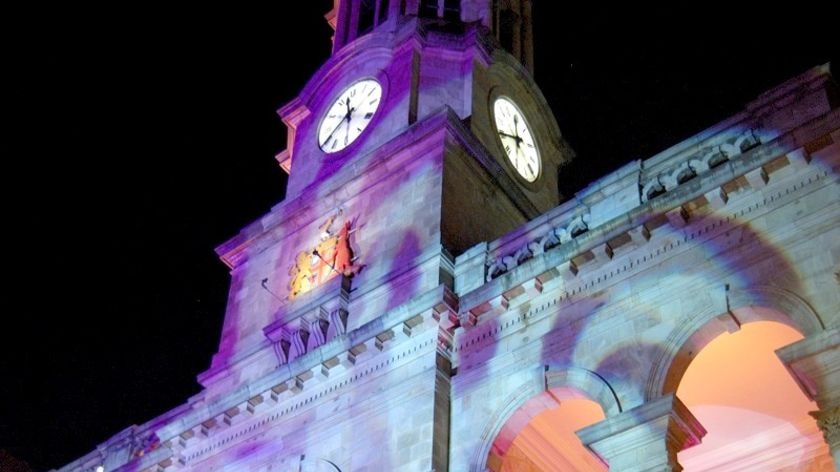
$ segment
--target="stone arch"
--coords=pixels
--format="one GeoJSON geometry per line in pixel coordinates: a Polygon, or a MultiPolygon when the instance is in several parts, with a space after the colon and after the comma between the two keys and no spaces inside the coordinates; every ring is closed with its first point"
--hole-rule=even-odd
{"type": "Polygon", "coordinates": [[[577,367],[562,368],[550,365],[546,367],[546,390],[558,387],[569,387],[582,392],[584,396],[598,403],[608,417],[619,413],[623,410],[618,397],[611,385],[602,377],[595,372],[577,367]]]}
{"type": "Polygon", "coordinates": [[[547,395],[548,389],[564,388],[569,398],[586,398],[598,403],[608,417],[620,413],[622,408],[616,394],[608,382],[595,372],[577,367],[565,367],[546,365],[543,384],[539,385],[532,381],[526,381],[502,402],[502,407],[493,413],[482,431],[480,444],[470,462],[470,470],[474,472],[484,472],[487,459],[496,440],[501,436],[514,438],[528,422],[511,421],[529,401],[539,400],[540,395],[547,395]]]}
{"type": "MultiPolygon", "coordinates": [[[[766,307],[779,314],[778,318],[771,320],[787,324],[799,331],[806,337],[824,331],[826,327],[822,319],[812,307],[801,297],[790,290],[769,286],[758,286],[750,288],[730,290],[728,296],[728,303],[731,310],[748,307],[766,307]]],[[[746,319],[741,321],[746,322],[755,320],[746,319]]]]}
{"type": "Polygon", "coordinates": [[[662,353],[653,366],[646,383],[645,396],[647,401],[675,392],[681,378],[694,356],[713,339],[724,332],[736,332],[742,324],[757,321],[776,321],[787,325],[798,331],[807,337],[825,330],[825,326],[821,318],[805,300],[791,291],[775,287],[758,285],[751,288],[726,290],[726,304],[724,309],[712,307],[681,320],[664,341],[662,353]]]}
{"type": "Polygon", "coordinates": [[[530,399],[544,392],[545,388],[544,382],[537,383],[532,379],[528,379],[518,386],[512,394],[508,395],[502,403],[503,406],[492,413],[481,432],[479,445],[470,461],[470,471],[475,472],[483,472],[493,444],[505,425],[518,409],[530,399]]]}

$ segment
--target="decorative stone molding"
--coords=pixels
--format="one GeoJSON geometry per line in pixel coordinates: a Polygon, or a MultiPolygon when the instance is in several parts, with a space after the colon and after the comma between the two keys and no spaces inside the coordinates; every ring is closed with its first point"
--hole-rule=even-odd
{"type": "Polygon", "coordinates": [[[540,372],[534,371],[534,375],[528,378],[500,403],[501,408],[487,418],[479,438],[479,446],[475,448],[470,461],[470,472],[484,472],[486,468],[486,463],[495,439],[506,423],[519,407],[526,403],[529,399],[545,391],[544,382],[540,377],[540,372]]]}
{"type": "Polygon", "coordinates": [[[657,471],[678,471],[683,470],[677,460],[677,453],[681,450],[699,444],[706,431],[676,396],[671,394],[614,416],[580,430],[576,433],[582,442],[610,465],[610,470],[657,471]]]}
{"type": "Polygon", "coordinates": [[[718,335],[725,332],[734,333],[743,324],[755,321],[772,321],[785,324],[807,335],[823,332],[824,327],[819,316],[802,297],[791,291],[772,286],[756,284],[746,288],[731,288],[727,285],[722,285],[717,288],[704,287],[701,291],[687,294],[687,298],[698,298],[704,295],[709,296],[709,302],[700,310],[694,312],[673,329],[662,344],[661,354],[654,360],[645,388],[645,398],[651,399],[675,391],[684,372],[695,355],[709,342],[718,335]],[[742,310],[751,307],[760,307],[768,309],[760,311],[761,315],[754,315],[752,310],[742,310]]]}
{"type": "Polygon", "coordinates": [[[589,230],[590,215],[585,213],[572,218],[564,225],[553,227],[533,240],[526,241],[519,247],[512,252],[495,257],[486,261],[486,281],[490,281],[499,276],[514,269],[521,264],[537,255],[543,254],[547,250],[559,245],[564,244],[585,233],[589,230]]]}
{"type": "MultiPolygon", "coordinates": [[[[258,434],[268,428],[292,416],[302,409],[315,407],[316,403],[337,390],[347,388],[358,382],[363,382],[385,369],[394,367],[397,363],[410,363],[409,352],[431,349],[436,340],[431,336],[423,336],[419,343],[401,348],[397,346],[383,345],[386,352],[376,359],[374,364],[369,365],[351,376],[345,376],[337,379],[321,377],[317,379],[312,371],[306,371],[270,390],[274,403],[259,416],[239,424],[235,422],[226,429],[222,429],[217,416],[199,425],[204,435],[190,441],[190,449],[183,452],[179,463],[185,467],[198,462],[219,449],[228,445],[233,441],[240,441],[258,434]]],[[[191,435],[191,428],[178,435],[191,435]]]]}
{"type": "Polygon", "coordinates": [[[673,227],[677,228],[681,228],[685,227],[689,219],[689,214],[682,206],[678,206],[672,210],[666,212],[665,215],[668,220],[673,227]]]}
{"type": "MultiPolygon", "coordinates": [[[[494,281],[478,290],[460,295],[461,326],[467,330],[457,332],[455,352],[478,349],[485,344],[490,344],[516,330],[525,322],[536,322],[553,311],[544,309],[602,290],[616,278],[631,276],[633,272],[642,270],[666,257],[672,257],[692,246],[694,241],[713,237],[737,227],[751,218],[759,217],[776,206],[785,204],[799,197],[799,193],[825,184],[829,172],[815,169],[816,173],[811,173],[776,190],[755,204],[712,219],[695,218],[685,227],[681,238],[662,244],[645,224],[635,224],[626,231],[628,237],[638,239],[640,244],[651,244],[622,266],[600,269],[593,263],[586,276],[566,286],[566,290],[542,304],[533,306],[527,313],[511,322],[496,326],[490,332],[480,329],[472,333],[480,319],[494,318],[507,311],[511,302],[505,302],[504,294],[515,284],[524,284],[531,279],[546,283],[570,266],[560,248],[536,258],[526,266],[519,267],[515,279],[505,277],[494,281]]],[[[692,330],[688,324],[668,338],[674,347],[660,358],[646,388],[645,398],[656,398],[669,391],[663,387],[671,362],[669,355],[674,355],[683,340],[713,316],[726,312],[725,303],[729,303],[731,309],[754,305],[764,306],[783,313],[792,318],[786,322],[807,334],[821,332],[824,328],[820,318],[804,299],[791,292],[771,286],[752,286],[748,288],[734,288],[728,291],[726,297],[720,297],[721,307],[692,320],[692,330]]]]}
{"type": "Polygon", "coordinates": [[[747,173],[744,176],[749,184],[753,189],[757,189],[764,188],[767,184],[769,180],[768,175],[766,171],[763,167],[759,167],[747,173]]]}
{"type": "Polygon", "coordinates": [[[816,419],[818,426],[822,432],[826,442],[829,446],[835,456],[840,452],[840,406],[838,406],[826,411],[818,411],[810,412],[810,415],[816,419]]]}
{"type": "Polygon", "coordinates": [[[840,337],[840,328],[832,328],[816,334],[775,351],[808,398],[814,399],[821,410],[810,413],[816,420],[830,449],[836,468],[840,469],[840,346],[836,342],[840,337]]]}
{"type": "MultiPolygon", "coordinates": [[[[194,440],[196,427],[168,432],[183,440],[191,439],[191,449],[185,453],[180,463],[187,464],[236,438],[254,433],[256,425],[238,427],[237,423],[246,419],[245,411],[251,413],[261,425],[276,421],[339,388],[343,388],[371,375],[386,366],[394,366],[397,361],[405,362],[407,351],[415,352],[435,344],[440,348],[440,328],[452,330],[457,326],[457,298],[446,286],[440,286],[414,299],[405,306],[398,307],[373,322],[331,339],[307,353],[290,360],[283,368],[293,375],[279,382],[268,384],[262,382],[264,390],[254,384],[248,396],[231,403],[209,415],[202,415],[198,429],[202,433],[194,440]],[[346,367],[358,364],[361,356],[370,356],[372,360],[378,358],[377,364],[348,378],[332,374],[345,372],[346,367]],[[394,318],[392,328],[382,329],[382,319],[394,318]],[[288,400],[296,397],[298,401],[290,407],[288,400]],[[330,382],[331,387],[324,387],[324,382],[330,382]],[[406,312],[418,313],[407,317],[406,312]],[[415,340],[404,345],[409,338],[415,340]],[[430,329],[435,329],[435,335],[431,334],[430,329]],[[333,384],[337,376],[339,384],[333,384]],[[280,405],[286,406],[279,412],[280,405]]],[[[275,346],[280,345],[285,338],[300,345],[306,336],[311,341],[312,333],[301,330],[291,333],[280,325],[276,329],[266,330],[266,335],[275,336],[275,346]]],[[[346,329],[346,311],[334,310],[330,317],[346,329]]],[[[315,327],[327,322],[325,315],[314,319],[315,327]]]]}
{"type": "Polygon", "coordinates": [[[346,333],[348,314],[346,307],[347,294],[349,289],[349,279],[328,282],[332,286],[327,296],[318,298],[315,303],[289,313],[278,313],[276,320],[263,329],[263,333],[272,344],[277,357],[278,365],[284,365],[305,354],[311,352],[335,338],[346,333]]]}
{"type": "MultiPolygon", "coordinates": [[[[596,258],[592,252],[600,241],[606,240],[614,250],[623,242],[639,246],[652,242],[651,233],[667,222],[681,227],[684,232],[683,237],[669,242],[666,246],[651,247],[648,255],[635,258],[623,267],[604,269],[605,276],[592,281],[593,273],[577,288],[570,288],[560,300],[592,290],[602,283],[630,270],[638,270],[638,266],[642,266],[672,252],[676,248],[690,245],[695,239],[708,237],[734,227],[788,202],[793,201],[802,190],[826,185],[829,170],[814,167],[798,180],[790,181],[767,193],[755,204],[737,207],[744,194],[727,195],[727,207],[736,206],[734,211],[724,214],[725,208],[719,210],[715,219],[705,219],[702,214],[696,218],[682,204],[701,197],[712,188],[719,188],[733,176],[730,168],[711,179],[707,187],[694,189],[672,202],[671,221],[666,217],[668,201],[660,200],[636,207],[624,216],[590,229],[580,241],[574,240],[574,244],[563,244],[568,232],[555,228],[551,230],[556,235],[565,235],[558,246],[516,264],[514,277],[518,280],[561,269],[578,276],[579,262],[596,258]]],[[[462,327],[474,326],[480,317],[489,316],[492,311],[500,312],[508,309],[501,296],[513,280],[499,277],[510,272],[502,257],[495,257],[501,247],[512,247],[511,242],[517,242],[562,215],[569,215],[574,208],[564,204],[556,210],[560,213],[543,218],[530,230],[498,246],[496,242],[481,252],[487,255],[486,284],[466,293],[460,292],[462,312],[461,317],[462,327]]],[[[780,153],[787,166],[784,154],[795,150],[783,137],[757,149],[748,168],[754,170],[770,162],[778,162],[780,153]]],[[[802,316],[799,310],[796,323],[808,321],[801,327],[807,333],[823,329],[819,317],[802,316]]],[[[611,259],[603,258],[601,263],[587,264],[587,274],[611,259]]],[[[544,237],[521,243],[530,246],[544,237]]]]}
{"type": "MultiPolygon", "coordinates": [[[[734,288],[727,291],[727,304],[731,310],[755,306],[763,306],[785,315],[794,323],[792,327],[808,336],[822,332],[825,328],[824,322],[808,302],[799,295],[789,290],[768,285],[758,285],[754,284],[748,287],[734,288]]],[[[785,322],[786,320],[780,319],[775,321],[785,322]]]]}
{"type": "Polygon", "coordinates": [[[613,388],[605,379],[595,372],[578,367],[568,367],[564,368],[546,365],[545,378],[546,389],[561,387],[566,387],[578,390],[599,404],[609,418],[622,412],[620,401],[613,388]]]}
{"type": "MultiPolygon", "coordinates": [[[[673,190],[697,176],[711,174],[721,164],[741,155],[743,151],[750,150],[759,146],[761,141],[753,130],[749,130],[728,140],[733,143],[716,145],[713,152],[707,152],[698,158],[677,162],[667,172],[663,171],[640,186],[642,204],[632,212],[649,219],[655,217],[654,209],[666,215],[667,221],[677,228],[682,228],[687,224],[690,212],[681,206],[692,198],[679,198],[670,209],[651,206],[650,201],[653,197],[673,190]]],[[[526,261],[556,246],[566,244],[586,232],[602,230],[611,223],[590,227],[591,216],[589,205],[566,205],[558,207],[554,216],[548,215],[548,219],[565,218],[565,223],[553,226],[527,239],[517,239],[520,245],[511,247],[511,242],[487,251],[485,279],[488,282],[514,269],[526,261]]],[[[802,167],[809,163],[808,153],[802,148],[784,149],[786,144],[781,141],[775,141],[769,145],[781,149],[769,149],[762,153],[758,151],[748,164],[753,167],[744,170],[744,177],[753,189],[765,187],[769,178],[763,166],[777,157],[780,151],[784,154],[788,163],[802,167]]],[[[720,210],[726,206],[730,197],[723,185],[727,181],[703,178],[703,188],[699,191],[713,209],[720,210]]],[[[645,170],[640,170],[639,178],[644,179],[645,170]]],[[[733,177],[731,170],[728,177],[733,177]]]]}
{"type": "Polygon", "coordinates": [[[459,308],[459,301],[457,296],[447,287],[443,286],[442,300],[432,308],[432,318],[438,322],[438,350],[449,358],[454,348],[454,333],[456,329],[460,327],[459,308]]]}
{"type": "Polygon", "coordinates": [[[640,198],[643,203],[667,192],[671,191],[681,185],[702,175],[762,143],[757,129],[751,128],[738,132],[737,128],[733,128],[710,140],[719,142],[719,144],[705,146],[681,160],[674,162],[643,182],[640,186],[640,198]]]}
{"type": "Polygon", "coordinates": [[[776,351],[777,356],[781,359],[807,397],[815,400],[821,409],[832,410],[840,406],[840,345],[836,344],[840,336],[840,328],[832,328],[810,336],[797,342],[784,347],[776,351]]]}

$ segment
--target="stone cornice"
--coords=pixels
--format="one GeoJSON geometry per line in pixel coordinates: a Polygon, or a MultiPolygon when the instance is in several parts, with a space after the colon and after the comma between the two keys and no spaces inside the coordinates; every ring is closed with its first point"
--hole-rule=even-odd
{"type": "MultiPolygon", "coordinates": [[[[460,311],[461,327],[455,331],[455,344],[453,352],[457,365],[458,351],[466,349],[475,350],[516,330],[526,321],[531,324],[557,309],[547,309],[560,303],[572,303],[638,272],[660,263],[664,258],[689,249],[698,242],[713,238],[775,208],[831,183],[830,170],[817,166],[810,166],[794,175],[782,179],[773,190],[756,200],[752,193],[738,194],[723,207],[714,211],[714,218],[706,218],[702,215],[693,216],[682,206],[708,194],[708,187],[685,188],[676,208],[663,207],[654,212],[649,201],[644,211],[639,210],[607,224],[605,228],[594,228],[568,244],[555,247],[529,259],[503,275],[460,297],[460,311]],[[574,262],[582,253],[603,250],[617,235],[639,228],[644,229],[651,225],[648,238],[637,238],[635,254],[622,252],[622,258],[614,262],[611,256],[587,259],[581,267],[575,268],[574,262]],[[501,325],[491,325],[489,337],[479,320],[498,316],[525,299],[531,300],[530,308],[520,316],[501,325]],[[672,230],[663,238],[658,237],[657,225],[670,225],[672,230]],[[554,280],[563,275],[567,283],[557,291],[554,280]],[[668,219],[676,210],[677,219],[668,219]],[[739,203],[749,200],[749,205],[739,203]],[[539,297],[542,292],[549,296],[539,297]]],[[[785,158],[785,151],[798,152],[790,146],[776,142],[754,151],[763,157],[755,162],[759,165],[785,158]]],[[[728,171],[709,184],[717,188],[738,176],[730,166],[728,171]]]]}
{"type": "MultiPolygon", "coordinates": [[[[372,377],[384,369],[411,363],[421,351],[433,356],[447,338],[440,333],[453,330],[452,320],[457,321],[457,300],[446,286],[441,285],[415,298],[351,332],[338,336],[315,350],[299,357],[262,378],[212,401],[199,394],[191,400],[191,404],[181,406],[132,431],[143,430],[143,437],[154,437],[156,446],[146,454],[132,454],[114,471],[162,470],[200,460],[208,454],[235,441],[250,437],[305,408],[310,408],[318,401],[339,389],[349,388],[372,377]]],[[[111,446],[105,445],[103,451],[94,451],[60,470],[64,472],[92,472],[95,466],[101,464],[111,446]]],[[[124,435],[115,436],[111,441],[122,441],[124,435]]],[[[427,367],[434,368],[433,360],[427,367]]]]}
{"type": "MultiPolygon", "coordinates": [[[[586,214],[586,209],[573,210],[568,204],[557,208],[570,221],[558,227],[564,231],[558,234],[557,227],[549,231],[555,234],[547,234],[532,240],[524,239],[533,236],[533,232],[518,231],[522,238],[517,249],[515,240],[501,238],[507,242],[496,251],[488,253],[487,262],[489,282],[461,296],[461,307],[468,309],[500,295],[511,285],[510,275],[496,283],[496,278],[516,269],[523,263],[545,253],[555,259],[569,262],[575,271],[575,258],[635,230],[641,226],[648,228],[658,226],[654,220],[665,215],[669,221],[684,225],[687,214],[683,206],[701,197],[709,200],[729,183],[787,155],[806,160],[807,156],[804,148],[814,141],[819,141],[821,137],[818,133],[840,128],[840,110],[835,110],[811,124],[810,129],[817,130],[807,135],[792,132],[764,145],[754,148],[737,159],[728,162],[670,192],[636,207],[595,227],[589,227],[575,237],[567,237],[564,245],[563,237],[568,233],[569,224],[574,224],[575,214],[586,214]],[[503,248],[512,252],[499,254],[503,248]],[[496,273],[490,272],[493,268],[501,268],[496,273]]],[[[543,272],[531,273],[535,270],[547,270],[551,268],[535,264],[530,264],[531,269],[526,277],[534,278],[543,272]]],[[[556,213],[534,224],[538,227],[545,227],[546,220],[551,221],[556,213]]],[[[522,271],[518,271],[517,279],[523,276],[522,271]]],[[[608,254],[611,249],[603,248],[608,254]]]]}
{"type": "MultiPolygon", "coordinates": [[[[156,431],[158,437],[172,436],[149,453],[130,457],[127,462],[115,469],[114,472],[170,470],[170,467],[194,466],[215,451],[259,434],[305,409],[313,408],[335,391],[352,387],[368,380],[386,368],[392,369],[414,362],[417,352],[434,353],[437,340],[433,330],[425,329],[413,335],[403,333],[402,339],[389,338],[389,342],[370,348],[373,353],[353,361],[356,369],[345,369],[340,373],[311,375],[302,381],[300,375],[292,379],[293,386],[280,389],[276,386],[262,393],[254,394],[245,402],[223,410],[214,415],[198,415],[204,420],[193,427],[184,429],[168,427],[161,428],[156,431]],[[171,433],[180,430],[178,434],[171,433]]],[[[102,463],[102,454],[94,452],[60,470],[70,472],[93,472],[95,466],[102,463]],[[78,466],[84,460],[85,466],[78,466]]],[[[183,424],[187,419],[196,417],[194,412],[179,419],[173,424],[183,424]]],[[[378,408],[386,407],[373,405],[368,411],[375,414],[378,408]]],[[[421,365],[413,370],[433,367],[434,363],[430,362],[428,366],[421,365]]],[[[321,424],[321,428],[327,428],[329,424],[321,424]]],[[[314,433],[310,430],[310,441],[314,433]]],[[[395,383],[403,379],[393,379],[395,383]]]]}
{"type": "MultiPolygon", "coordinates": [[[[720,201],[725,197],[723,187],[743,175],[748,181],[753,180],[752,171],[766,173],[761,168],[780,156],[790,155],[790,159],[808,160],[807,147],[827,136],[829,132],[840,127],[840,108],[808,123],[808,130],[804,132],[793,131],[766,144],[755,148],[707,172],[654,199],[638,205],[615,217],[597,224],[589,224],[593,221],[603,220],[589,211],[595,203],[584,204],[569,202],[517,230],[513,237],[509,235],[489,244],[487,257],[488,281],[514,268],[524,261],[558,245],[573,242],[587,246],[600,238],[593,238],[593,233],[598,233],[602,239],[610,240],[629,230],[626,226],[637,226],[646,222],[656,215],[663,214],[701,196],[711,200],[719,200],[715,204],[726,203],[720,201]],[[574,228],[580,228],[577,235],[574,228]]],[[[482,290],[490,290],[485,285],[482,290]]],[[[579,252],[572,248],[571,253],[579,252]]]]}
{"type": "MultiPolygon", "coordinates": [[[[415,342],[390,345],[382,348],[382,354],[372,354],[365,362],[359,360],[355,370],[345,370],[343,374],[327,376],[321,375],[308,379],[305,391],[302,386],[290,388],[281,391],[271,390],[253,398],[262,398],[258,404],[266,404],[258,413],[251,412],[252,419],[235,420],[232,416],[219,415],[213,425],[206,428],[203,423],[180,434],[179,438],[185,435],[191,437],[180,445],[180,460],[183,465],[194,465],[221,448],[228,447],[230,443],[242,441],[259,434],[305,409],[315,408],[328,396],[339,390],[351,388],[370,379],[385,369],[403,367],[417,359],[412,355],[419,351],[433,353],[436,342],[434,334],[428,330],[417,336],[415,342]]],[[[386,406],[374,405],[367,412],[374,414],[386,406]]],[[[308,431],[307,440],[312,440],[318,435],[318,431],[308,431]]],[[[323,423],[317,428],[324,429],[329,427],[329,423],[323,423]]],[[[236,411],[235,416],[246,415],[246,411],[236,411]]]]}
{"type": "Polygon", "coordinates": [[[453,313],[458,309],[450,307],[452,300],[449,290],[444,286],[439,286],[386,313],[372,321],[346,334],[338,336],[315,350],[299,357],[262,378],[227,394],[223,398],[203,406],[195,405],[193,410],[158,430],[157,434],[162,439],[172,438],[209,420],[223,415],[239,405],[243,405],[258,395],[271,395],[272,391],[302,390],[304,384],[315,377],[316,370],[320,373],[323,367],[328,370],[336,365],[332,361],[355,363],[358,357],[369,350],[381,351],[387,345],[399,345],[401,341],[433,327],[437,344],[438,320],[447,319],[446,313],[453,313]]]}

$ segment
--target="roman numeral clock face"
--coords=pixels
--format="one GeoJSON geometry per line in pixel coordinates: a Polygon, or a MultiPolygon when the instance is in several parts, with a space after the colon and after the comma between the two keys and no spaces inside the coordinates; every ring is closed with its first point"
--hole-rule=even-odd
{"type": "Polygon", "coordinates": [[[326,153],[332,153],[337,152],[347,147],[358,138],[370,123],[379,106],[382,94],[382,86],[374,79],[364,79],[354,83],[342,91],[329,108],[325,116],[321,120],[318,131],[318,139],[319,147],[326,153]]]}
{"type": "Polygon", "coordinates": [[[520,176],[528,182],[533,182],[539,177],[541,168],[540,154],[533,137],[533,132],[516,104],[506,97],[501,96],[494,101],[493,109],[496,131],[509,161],[520,176]]]}

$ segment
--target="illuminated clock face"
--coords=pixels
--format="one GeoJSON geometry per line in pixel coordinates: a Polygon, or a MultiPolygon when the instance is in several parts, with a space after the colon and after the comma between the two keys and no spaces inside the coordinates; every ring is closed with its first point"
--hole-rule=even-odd
{"type": "Polygon", "coordinates": [[[494,122],[499,139],[509,161],[513,167],[522,178],[529,182],[534,182],[539,177],[541,169],[540,152],[534,140],[532,131],[518,106],[513,101],[503,96],[497,98],[493,103],[494,122]]]}
{"type": "Polygon", "coordinates": [[[354,83],[342,91],[329,108],[319,125],[318,134],[319,147],[326,153],[332,153],[340,151],[348,146],[358,138],[371,122],[379,106],[382,96],[382,87],[375,79],[364,79],[354,83]]]}

